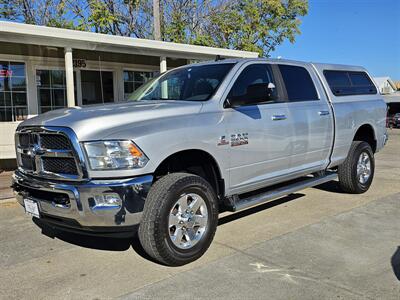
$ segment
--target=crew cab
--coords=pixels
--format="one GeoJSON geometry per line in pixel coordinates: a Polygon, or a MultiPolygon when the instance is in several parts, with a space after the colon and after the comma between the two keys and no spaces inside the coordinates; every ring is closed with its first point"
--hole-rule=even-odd
{"type": "Polygon", "coordinates": [[[367,191],[373,179],[375,166],[374,155],[384,147],[387,137],[385,125],[387,107],[366,70],[362,67],[281,60],[259,59],[228,59],[188,65],[171,70],[148,82],[133,93],[128,101],[110,105],[69,108],[48,112],[20,123],[15,136],[18,168],[13,177],[13,185],[18,200],[35,221],[59,230],[83,234],[118,236],[132,236],[138,234],[142,247],[155,260],[166,265],[182,265],[193,261],[203,255],[212,241],[217,227],[219,213],[226,210],[237,211],[287,195],[302,189],[338,179],[338,184],[345,192],[357,194],[367,191]]]}

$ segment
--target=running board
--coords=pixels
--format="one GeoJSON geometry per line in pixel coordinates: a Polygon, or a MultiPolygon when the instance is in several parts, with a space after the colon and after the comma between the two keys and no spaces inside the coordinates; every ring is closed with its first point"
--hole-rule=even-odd
{"type": "Polygon", "coordinates": [[[259,194],[240,199],[238,198],[234,199],[236,200],[231,207],[234,212],[245,209],[285,196],[306,188],[315,186],[337,179],[337,173],[330,172],[322,176],[304,179],[304,180],[280,187],[276,189],[263,192],[259,194]]]}

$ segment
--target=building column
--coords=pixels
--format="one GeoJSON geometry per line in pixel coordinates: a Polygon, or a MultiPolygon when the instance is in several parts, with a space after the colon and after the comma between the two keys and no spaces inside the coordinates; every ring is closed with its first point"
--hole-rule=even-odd
{"type": "Polygon", "coordinates": [[[27,78],[27,96],[28,114],[28,118],[34,117],[34,116],[38,115],[39,112],[38,107],[37,86],[36,79],[36,73],[35,66],[32,60],[28,59],[26,62],[27,78]]]}
{"type": "Polygon", "coordinates": [[[160,73],[166,72],[167,70],[167,60],[165,56],[161,56],[160,59],[160,73]]]}
{"type": "Polygon", "coordinates": [[[66,82],[67,102],[67,106],[70,107],[74,107],[75,105],[74,84],[73,63],[72,48],[68,47],[67,46],[64,50],[65,56],[65,66],[66,82]]]}
{"type": "MultiPolygon", "coordinates": [[[[168,88],[167,81],[163,81],[162,83],[161,81],[161,97],[165,99],[168,99],[168,88]]],[[[160,73],[163,73],[167,71],[167,62],[166,57],[162,56],[161,58],[160,56],[160,73]]]]}

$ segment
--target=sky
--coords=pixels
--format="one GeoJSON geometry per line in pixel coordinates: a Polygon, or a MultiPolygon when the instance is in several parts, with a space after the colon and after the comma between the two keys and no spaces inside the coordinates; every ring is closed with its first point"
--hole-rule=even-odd
{"type": "Polygon", "coordinates": [[[365,67],[373,76],[388,76],[395,80],[400,80],[400,0],[309,0],[309,12],[302,20],[300,28],[302,34],[297,36],[295,43],[285,42],[272,53],[273,58],[280,56],[285,59],[358,65],[365,67]]]}

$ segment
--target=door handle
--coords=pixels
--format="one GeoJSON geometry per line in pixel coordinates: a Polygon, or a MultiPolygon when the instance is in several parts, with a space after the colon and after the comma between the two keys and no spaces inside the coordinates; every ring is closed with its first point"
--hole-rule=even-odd
{"type": "Polygon", "coordinates": [[[286,115],[273,115],[272,118],[273,122],[274,121],[284,120],[287,119],[286,115]]]}
{"type": "Polygon", "coordinates": [[[329,111],[320,111],[317,113],[321,116],[329,115],[330,114],[329,111]]]}

